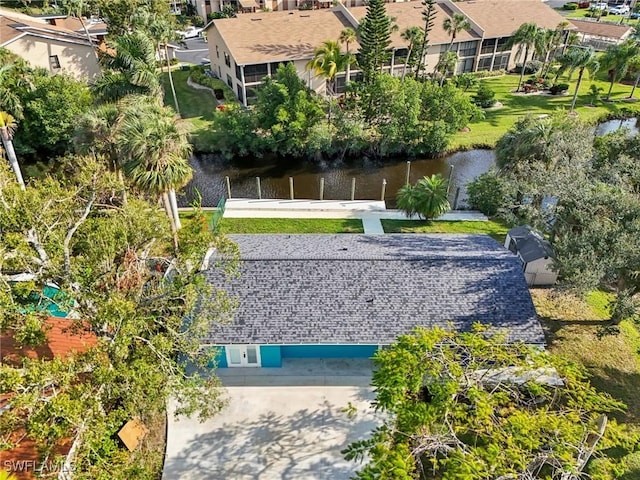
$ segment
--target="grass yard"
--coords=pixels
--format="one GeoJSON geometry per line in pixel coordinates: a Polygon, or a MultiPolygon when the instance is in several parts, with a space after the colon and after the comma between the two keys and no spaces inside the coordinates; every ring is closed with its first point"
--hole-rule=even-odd
{"type": "Polygon", "coordinates": [[[619,419],[640,425],[640,349],[640,334],[635,326],[629,322],[622,322],[619,335],[610,335],[599,338],[598,330],[608,318],[606,304],[612,296],[602,292],[592,292],[584,301],[567,293],[551,289],[531,289],[532,297],[547,337],[550,351],[572,361],[584,365],[592,376],[591,383],[600,390],[605,391],[628,406],[628,410],[618,415],[619,419]]]}
{"type": "MultiPolygon", "coordinates": [[[[520,75],[512,74],[482,79],[492,89],[496,92],[496,100],[504,104],[500,108],[485,110],[485,119],[469,124],[470,131],[466,133],[459,133],[453,136],[450,147],[452,151],[480,146],[493,147],[498,139],[511,127],[518,118],[528,115],[547,115],[559,110],[569,110],[574,92],[577,76],[577,72],[570,81],[566,76],[561,76],[557,83],[566,83],[570,85],[567,95],[525,94],[514,95],[512,91],[516,89],[520,75]]],[[[611,94],[612,102],[595,101],[594,107],[588,106],[590,99],[588,95],[591,83],[603,88],[603,95],[607,94],[609,87],[609,82],[602,78],[591,79],[585,74],[580,87],[576,105],[576,112],[581,120],[589,122],[596,122],[608,116],[621,114],[628,111],[640,112],[640,103],[628,102],[622,100],[631,93],[632,86],[615,83],[611,94]]],[[[527,79],[530,75],[525,75],[523,80],[527,79]]]]}
{"type": "MultiPolygon", "coordinates": [[[[223,218],[220,223],[220,231],[224,234],[265,234],[269,233],[294,234],[312,233],[323,234],[364,233],[362,221],[358,219],[314,219],[292,218],[223,218]]],[[[209,223],[214,214],[214,211],[205,211],[204,215],[209,223]]],[[[188,212],[181,212],[180,217],[188,221],[192,214],[188,212]]]]}
{"type": "Polygon", "coordinates": [[[385,233],[441,233],[464,234],[487,234],[502,244],[505,240],[506,234],[509,228],[507,225],[497,221],[433,221],[429,222],[422,220],[393,220],[383,219],[381,222],[385,233]]]}

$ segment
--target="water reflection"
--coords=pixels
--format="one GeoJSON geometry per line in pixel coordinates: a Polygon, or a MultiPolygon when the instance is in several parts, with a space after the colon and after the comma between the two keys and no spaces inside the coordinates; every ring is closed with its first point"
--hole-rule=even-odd
{"type": "MultiPolygon", "coordinates": [[[[351,162],[297,162],[293,165],[257,160],[251,167],[233,162],[222,161],[215,156],[203,154],[192,157],[190,161],[194,169],[194,177],[179,199],[181,206],[187,206],[196,196],[196,189],[202,197],[202,206],[215,207],[221,197],[226,194],[225,176],[230,177],[231,195],[235,198],[258,198],[256,177],[260,177],[262,199],[289,199],[289,177],[294,177],[294,194],[296,199],[318,199],[320,192],[320,179],[325,178],[324,200],[350,199],[352,178],[356,178],[355,199],[377,200],[381,198],[383,180],[387,181],[385,199],[388,207],[395,207],[395,193],[406,182],[407,160],[400,158],[383,162],[367,159],[351,162]]],[[[410,181],[414,182],[423,176],[439,173],[450,178],[450,202],[459,208],[465,207],[467,198],[465,186],[477,176],[489,170],[495,163],[495,152],[491,150],[471,150],[456,153],[440,159],[420,159],[411,161],[410,181]]],[[[638,133],[637,118],[604,122],[595,129],[595,135],[602,135],[627,127],[632,135],[638,133]]]]}

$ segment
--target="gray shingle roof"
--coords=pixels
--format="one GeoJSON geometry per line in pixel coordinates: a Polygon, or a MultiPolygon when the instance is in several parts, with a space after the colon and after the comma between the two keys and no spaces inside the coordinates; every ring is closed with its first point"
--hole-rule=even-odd
{"type": "Polygon", "coordinates": [[[467,331],[475,321],[510,331],[510,340],[544,344],[544,338],[518,259],[488,236],[480,235],[231,235],[230,239],[238,244],[241,252],[241,276],[228,280],[219,269],[211,267],[206,273],[209,282],[239,298],[239,307],[230,325],[213,325],[207,342],[214,344],[388,344],[417,326],[448,326],[467,331]]]}
{"type": "Polygon", "coordinates": [[[553,248],[548,240],[544,239],[540,233],[534,230],[529,225],[522,225],[514,228],[508,231],[508,235],[515,241],[517,254],[518,252],[525,263],[527,263],[542,258],[550,257],[553,258],[555,257],[553,248]]]}

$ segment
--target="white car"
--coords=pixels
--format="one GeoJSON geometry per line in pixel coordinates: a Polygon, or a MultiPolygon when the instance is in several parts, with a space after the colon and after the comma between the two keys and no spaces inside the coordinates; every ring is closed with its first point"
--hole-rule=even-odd
{"type": "Polygon", "coordinates": [[[607,10],[608,8],[608,4],[605,2],[599,2],[591,5],[593,6],[590,8],[593,8],[597,10],[607,10]]]}
{"type": "Polygon", "coordinates": [[[202,35],[203,29],[192,26],[191,26],[186,29],[187,30],[181,31],[176,31],[176,35],[177,34],[183,38],[181,39],[187,39],[199,37],[202,35]]]}
{"type": "Polygon", "coordinates": [[[610,9],[609,8],[609,13],[613,15],[624,15],[628,14],[630,10],[629,6],[625,5],[621,5],[621,6],[614,7],[610,9]]]}

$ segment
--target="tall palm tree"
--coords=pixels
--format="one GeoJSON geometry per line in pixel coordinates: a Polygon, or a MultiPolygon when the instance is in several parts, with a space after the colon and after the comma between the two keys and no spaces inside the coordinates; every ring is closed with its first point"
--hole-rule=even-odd
{"type": "Polygon", "coordinates": [[[104,63],[108,70],[94,83],[92,88],[99,101],[105,102],[116,101],[130,94],[137,94],[158,96],[162,93],[155,63],[155,48],[153,42],[146,33],[139,31],[119,36],[113,45],[116,53],[110,56],[105,56],[104,63]]]}
{"type": "Polygon", "coordinates": [[[350,70],[351,64],[355,61],[355,57],[350,53],[349,46],[357,40],[357,35],[355,30],[349,27],[347,27],[340,32],[339,41],[341,44],[345,44],[346,50],[346,55],[348,59],[346,69],[346,81],[349,82],[351,77],[350,76],[350,70]]]}
{"type": "Polygon", "coordinates": [[[337,42],[330,40],[325,40],[323,44],[314,51],[314,56],[306,65],[307,70],[313,71],[316,76],[320,76],[326,80],[326,91],[329,96],[335,94],[334,85],[334,81],[337,74],[345,69],[348,62],[346,55],[342,54],[340,46],[337,42]]]}
{"type": "Polygon", "coordinates": [[[597,60],[595,50],[591,47],[570,47],[565,54],[558,58],[561,65],[559,73],[569,70],[569,77],[577,69],[579,73],[570,109],[572,113],[574,110],[577,96],[584,72],[587,69],[592,77],[599,69],[599,63],[597,60]]]}
{"type": "Polygon", "coordinates": [[[401,80],[404,81],[407,69],[407,65],[412,67],[416,60],[411,57],[415,55],[416,47],[421,45],[423,40],[423,31],[420,27],[414,26],[406,29],[401,33],[401,38],[408,42],[408,50],[407,57],[403,69],[401,80]]]}
{"type": "Polygon", "coordinates": [[[97,48],[95,48],[94,40],[91,36],[85,22],[84,23],[83,13],[87,10],[88,6],[88,2],[85,0],[64,0],[62,3],[63,8],[67,9],[67,14],[74,16],[79,20],[86,36],[89,42],[94,48],[92,48],[95,58],[99,61],[99,57],[98,53],[97,48]]]}
{"type": "Polygon", "coordinates": [[[510,40],[510,45],[518,45],[518,50],[516,55],[520,57],[524,52],[524,57],[522,60],[522,66],[518,86],[516,91],[519,91],[522,84],[525,69],[530,50],[535,46],[537,37],[541,34],[541,30],[535,23],[531,22],[521,25],[513,34],[510,40]]]}
{"type": "Polygon", "coordinates": [[[607,95],[606,100],[610,99],[611,94],[614,83],[624,77],[630,66],[634,57],[638,55],[640,51],[640,45],[632,40],[627,40],[621,44],[608,47],[604,53],[600,58],[600,63],[603,68],[607,69],[610,82],[610,86],[607,95]]]}
{"type": "Polygon", "coordinates": [[[185,186],[192,177],[192,169],[187,159],[192,149],[185,132],[179,128],[172,110],[160,105],[152,98],[128,100],[131,102],[124,112],[124,117],[118,136],[121,152],[124,158],[124,170],[137,187],[151,194],[158,195],[162,201],[169,217],[174,233],[181,227],[174,190],[185,186]]]}
{"type": "Polygon", "coordinates": [[[460,13],[454,13],[451,17],[447,17],[443,22],[443,30],[451,36],[451,40],[447,51],[451,51],[452,48],[458,33],[464,30],[467,30],[471,28],[471,25],[467,17],[460,13]]]}
{"type": "Polygon", "coordinates": [[[13,134],[17,126],[14,117],[8,113],[0,110],[0,138],[1,138],[5,153],[15,175],[18,183],[23,190],[26,188],[14,148],[12,141],[13,134]]]}
{"type": "Polygon", "coordinates": [[[440,86],[443,86],[445,78],[449,72],[453,72],[455,68],[458,61],[458,55],[454,52],[448,51],[441,54],[438,63],[435,68],[436,72],[440,73],[440,86]]]}

